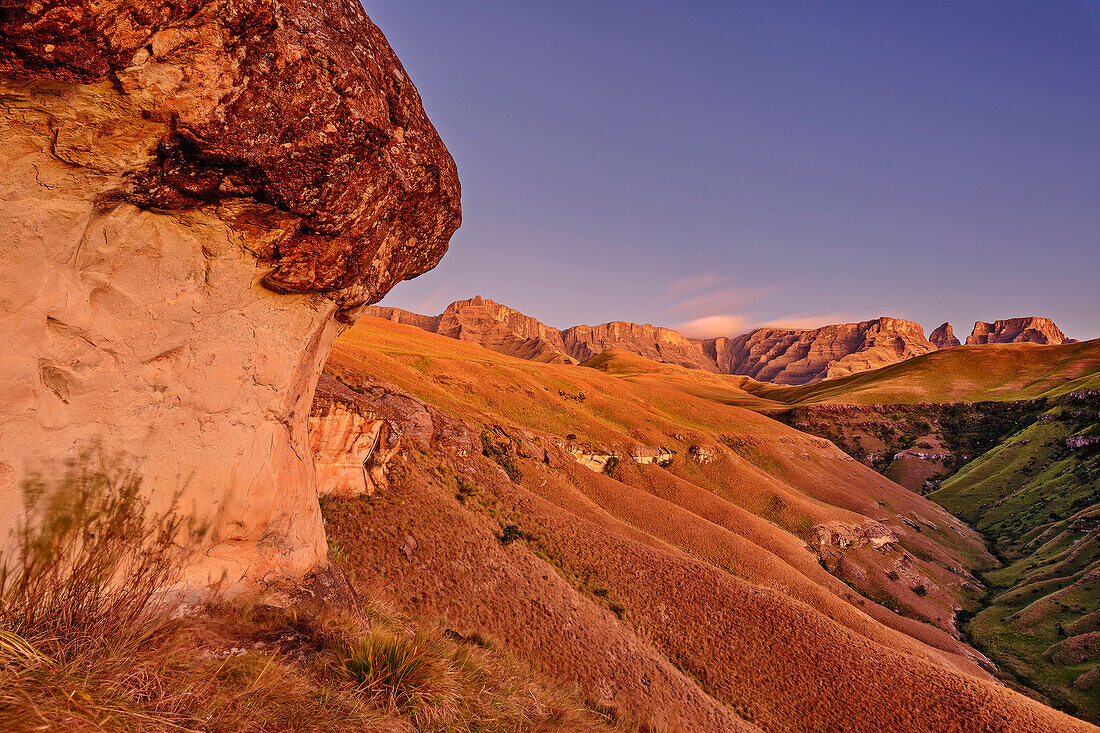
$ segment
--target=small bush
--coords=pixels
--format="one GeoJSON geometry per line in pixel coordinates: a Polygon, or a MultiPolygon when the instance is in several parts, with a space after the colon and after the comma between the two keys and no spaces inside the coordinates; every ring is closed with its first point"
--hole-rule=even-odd
{"type": "Polygon", "coordinates": [[[162,610],[157,591],[179,580],[185,553],[176,540],[187,539],[183,521],[170,508],[161,514],[150,513],[147,499],[140,494],[141,480],[137,475],[94,453],[73,460],[57,480],[30,478],[23,487],[27,515],[16,531],[14,552],[0,554],[0,624],[33,644],[40,637],[75,648],[83,644],[137,645],[152,632],[151,621],[162,610]]]}
{"type": "Polygon", "coordinates": [[[522,480],[522,474],[506,444],[497,442],[490,430],[482,430],[481,437],[484,455],[498,464],[512,481],[517,483],[522,480]]]}
{"type": "Polygon", "coordinates": [[[525,536],[516,524],[507,524],[499,537],[501,543],[506,546],[511,544],[517,540],[521,539],[525,536]]]}
{"type": "Polygon", "coordinates": [[[466,504],[468,500],[473,498],[477,495],[478,490],[476,485],[459,476],[456,479],[457,488],[456,499],[461,503],[466,504]]]}
{"type": "Polygon", "coordinates": [[[615,478],[619,468],[619,459],[615,456],[611,456],[607,462],[604,469],[604,473],[611,478],[615,478]]]}
{"type": "Polygon", "coordinates": [[[896,581],[900,580],[899,574],[895,571],[891,570],[886,573],[886,576],[892,581],[896,581]]]}
{"type": "Polygon", "coordinates": [[[927,595],[927,589],[922,583],[912,588],[912,591],[918,596],[923,597],[927,595]]]}

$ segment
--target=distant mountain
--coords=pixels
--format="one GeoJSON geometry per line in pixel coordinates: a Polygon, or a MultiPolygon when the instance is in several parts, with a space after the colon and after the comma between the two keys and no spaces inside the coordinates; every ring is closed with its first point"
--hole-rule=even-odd
{"type": "MultiPolygon", "coordinates": [[[[365,314],[418,327],[424,330],[482,346],[504,354],[545,363],[583,363],[611,349],[620,349],[655,361],[718,373],[741,375],[778,384],[800,385],[880,368],[941,349],[960,345],[947,322],[935,330],[929,341],[919,323],[885,316],[864,322],[832,325],[814,329],[760,328],[734,338],[691,339],[674,330],[653,325],[619,321],[594,326],[578,325],[560,331],[507,306],[479,297],[452,302],[439,316],[426,316],[391,307],[371,306],[365,314]]],[[[1068,341],[1053,322],[1044,318],[1025,318],[978,325],[966,343],[1000,343],[1014,341],[1059,344],[1068,341]]]]}
{"type": "Polygon", "coordinates": [[[687,338],[675,330],[650,325],[618,321],[595,326],[580,325],[560,331],[514,309],[479,296],[451,303],[438,317],[425,316],[394,308],[372,306],[365,311],[367,315],[416,326],[425,330],[468,342],[477,343],[497,352],[536,361],[578,363],[592,358],[609,349],[621,348],[657,361],[716,372],[718,368],[713,358],[708,357],[702,341],[687,338]]]}
{"type": "Polygon", "coordinates": [[[934,351],[935,347],[926,339],[921,324],[894,318],[882,317],[871,321],[827,326],[815,329],[796,329],[762,328],[732,339],[715,339],[715,346],[718,364],[721,372],[749,376],[760,381],[797,385],[874,369],[934,351]]]}
{"type": "Polygon", "coordinates": [[[929,337],[929,341],[938,349],[951,348],[962,344],[954,334],[950,323],[945,322],[934,330],[929,337]]]}
{"type": "Polygon", "coordinates": [[[1041,344],[1060,344],[1071,342],[1049,318],[1031,317],[996,320],[992,323],[976,321],[973,331],[967,339],[966,344],[1013,343],[1027,342],[1041,344]]]}

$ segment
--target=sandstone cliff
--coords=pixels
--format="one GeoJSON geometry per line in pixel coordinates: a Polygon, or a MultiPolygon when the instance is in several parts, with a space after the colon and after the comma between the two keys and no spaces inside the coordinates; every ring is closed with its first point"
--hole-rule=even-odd
{"type": "Polygon", "coordinates": [[[973,331],[966,341],[967,344],[1011,343],[1061,344],[1070,342],[1051,319],[1038,317],[1024,317],[996,321],[992,323],[976,321],[973,331]]]}
{"type": "Polygon", "coordinates": [[[181,509],[208,527],[206,544],[191,570],[192,583],[224,576],[228,582],[300,574],[326,557],[306,420],[321,366],[338,331],[398,282],[434,267],[461,218],[455,165],[422,109],[419,96],[383,36],[357,3],[256,0],[206,0],[151,6],[131,0],[101,2],[5,4],[0,37],[0,208],[4,235],[0,391],[0,534],[19,516],[21,478],[52,466],[91,442],[129,456],[144,474],[144,485],[156,503],[182,489],[181,509]]]}
{"type": "Polygon", "coordinates": [[[686,338],[676,330],[644,324],[617,321],[595,326],[579,325],[561,332],[571,356],[579,361],[586,361],[609,349],[620,348],[656,361],[712,371],[718,371],[718,365],[707,356],[702,341],[686,338]]]}
{"type": "Polygon", "coordinates": [[[717,365],[725,373],[746,375],[758,380],[793,385],[837,377],[881,367],[932,351],[934,347],[925,337],[920,324],[900,319],[883,317],[870,321],[829,326],[811,330],[767,328],[759,329],[733,339],[719,341],[716,345],[717,365]]]}
{"type": "Polygon", "coordinates": [[[935,350],[918,323],[885,317],[866,322],[828,326],[817,329],[759,329],[735,338],[690,339],[675,330],[651,325],[619,321],[593,326],[581,325],[559,330],[492,300],[477,297],[452,303],[440,316],[424,316],[396,308],[372,306],[364,314],[415,326],[431,332],[482,345],[500,353],[543,362],[585,362],[610,349],[621,349],[655,361],[714,372],[750,376],[756,379],[784,384],[800,384],[873,369],[935,350]]]}
{"type": "Polygon", "coordinates": [[[425,316],[398,308],[375,306],[368,307],[365,311],[366,315],[415,326],[421,329],[471,343],[475,343],[495,351],[519,358],[547,363],[577,363],[568,354],[560,331],[518,311],[490,300],[476,296],[470,299],[452,302],[439,316],[425,316]]]}
{"type": "Polygon", "coordinates": [[[929,336],[929,341],[938,349],[951,348],[962,344],[954,334],[950,324],[945,322],[935,329],[929,336]]]}

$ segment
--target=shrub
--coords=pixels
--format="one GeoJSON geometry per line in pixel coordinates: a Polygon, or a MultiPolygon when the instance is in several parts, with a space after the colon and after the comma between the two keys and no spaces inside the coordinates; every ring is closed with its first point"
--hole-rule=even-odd
{"type": "Polygon", "coordinates": [[[900,578],[899,574],[895,571],[891,570],[886,573],[887,577],[892,581],[898,581],[900,578]]]}
{"type": "Polygon", "coordinates": [[[511,544],[517,540],[522,538],[525,536],[516,524],[509,524],[504,527],[499,539],[501,543],[506,546],[511,544]]]}
{"type": "Polygon", "coordinates": [[[476,485],[459,476],[456,480],[457,487],[456,498],[460,503],[466,504],[467,501],[475,497],[478,490],[476,485]]]}
{"type": "Polygon", "coordinates": [[[609,457],[604,469],[604,472],[608,477],[615,478],[619,467],[619,458],[615,456],[609,457]]]}
{"type": "Polygon", "coordinates": [[[923,597],[927,595],[927,589],[924,584],[920,584],[912,588],[912,591],[918,596],[923,597]]]}
{"type": "Polygon", "coordinates": [[[154,620],[165,607],[157,592],[179,580],[185,553],[176,540],[187,539],[183,521],[170,508],[161,514],[150,513],[147,499],[140,494],[140,477],[97,454],[86,454],[71,462],[56,481],[33,476],[23,486],[27,515],[16,530],[13,552],[0,553],[0,624],[33,644],[36,638],[46,638],[73,647],[85,644],[137,645],[153,631],[154,620]]]}
{"type": "Polygon", "coordinates": [[[483,429],[481,435],[483,454],[498,464],[512,481],[517,483],[522,480],[522,474],[515,462],[514,458],[508,450],[508,445],[498,442],[489,430],[483,429]]]}

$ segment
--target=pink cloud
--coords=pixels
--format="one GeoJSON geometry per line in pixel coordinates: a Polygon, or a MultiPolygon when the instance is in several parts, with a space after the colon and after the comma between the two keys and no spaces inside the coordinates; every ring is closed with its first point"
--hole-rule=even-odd
{"type": "Polygon", "coordinates": [[[689,338],[700,338],[729,337],[737,335],[744,332],[748,319],[741,314],[729,313],[731,314],[712,315],[694,319],[677,325],[675,328],[689,338]]]}
{"type": "Polygon", "coordinates": [[[714,288],[724,284],[727,279],[714,273],[705,273],[700,275],[678,279],[667,285],[658,300],[661,301],[679,298],[689,294],[714,288]]]}

